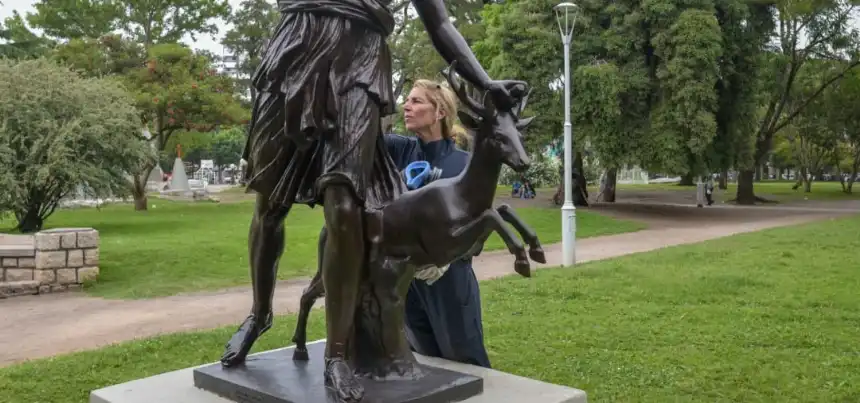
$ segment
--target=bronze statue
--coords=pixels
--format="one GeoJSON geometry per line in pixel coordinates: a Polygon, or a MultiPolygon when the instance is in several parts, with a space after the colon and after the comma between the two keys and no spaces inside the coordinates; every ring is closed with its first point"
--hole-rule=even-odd
{"type": "MultiPolygon", "coordinates": [[[[364,211],[380,209],[406,190],[384,146],[380,129],[381,118],[394,112],[391,61],[385,38],[393,31],[394,19],[388,7],[389,0],[277,0],[282,17],[275,30],[252,81],[257,91],[244,157],[248,163],[246,174],[248,188],[258,193],[249,236],[249,251],[254,300],[252,311],[227,343],[221,362],[226,368],[242,363],[258,337],[272,326],[272,302],[278,263],[284,247],[283,222],[294,203],[323,206],[328,235],[322,263],[321,277],[325,287],[327,332],[325,378],[341,400],[358,401],[363,395],[363,390],[348,362],[361,280],[366,274],[366,227],[364,211]]],[[[447,62],[458,62],[459,72],[468,81],[489,93],[495,106],[501,110],[511,110],[516,96],[525,89],[525,83],[514,81],[493,81],[478,63],[465,41],[450,22],[442,0],[414,0],[413,4],[437,50],[447,62]]]]}
{"type": "MultiPolygon", "coordinates": [[[[437,180],[425,186],[405,193],[379,210],[368,210],[366,219],[370,244],[369,273],[371,288],[365,294],[372,294],[378,305],[374,312],[382,318],[362,316],[356,334],[365,337],[376,334],[382,335],[382,341],[375,348],[364,347],[355,361],[358,372],[375,376],[413,376],[416,371],[414,357],[408,347],[403,330],[403,299],[415,273],[447,265],[458,259],[477,255],[492,232],[497,232],[515,258],[515,271],[525,277],[530,277],[529,257],[541,263],[547,262],[536,233],[523,222],[507,204],[492,208],[502,163],[518,171],[528,168],[529,160],[523,147],[520,131],[526,128],[533,118],[520,119],[519,115],[524,109],[528,97],[524,97],[517,109],[497,111],[487,97],[483,106],[467,96],[462,86],[457,85],[450,68],[446,77],[465,107],[460,113],[460,119],[474,134],[475,147],[467,168],[457,177],[437,180]],[[529,244],[528,258],[522,242],[504,223],[509,222],[529,244]],[[388,328],[379,328],[381,322],[388,328]]],[[[293,340],[296,344],[293,360],[307,360],[306,331],[308,316],[315,300],[324,295],[326,290],[321,280],[322,266],[303,294],[293,340]]],[[[319,254],[324,254],[327,234],[325,227],[320,235],[319,254]]]]}

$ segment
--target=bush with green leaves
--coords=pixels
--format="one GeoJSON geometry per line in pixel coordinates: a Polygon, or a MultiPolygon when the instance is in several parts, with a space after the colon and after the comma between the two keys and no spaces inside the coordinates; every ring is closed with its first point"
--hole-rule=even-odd
{"type": "Polygon", "coordinates": [[[136,172],[145,161],[154,158],[154,150],[142,139],[140,115],[134,104],[134,100],[115,80],[100,78],[85,78],[46,59],[24,61],[0,60],[0,190],[0,215],[11,213],[17,222],[16,228],[22,232],[35,232],[42,228],[45,219],[53,213],[62,198],[81,189],[89,196],[97,198],[126,196],[130,190],[129,173],[136,172]]]}
{"type": "Polygon", "coordinates": [[[558,159],[542,154],[537,154],[532,156],[531,164],[527,171],[521,174],[514,171],[509,167],[503,164],[503,166],[499,181],[500,185],[510,185],[519,180],[522,175],[531,183],[533,187],[546,187],[557,186],[560,181],[559,170],[559,163],[558,159]]]}

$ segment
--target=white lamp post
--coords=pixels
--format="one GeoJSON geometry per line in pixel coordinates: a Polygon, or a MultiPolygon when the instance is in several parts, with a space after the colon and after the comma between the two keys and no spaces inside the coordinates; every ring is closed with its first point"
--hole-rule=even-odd
{"type": "Polygon", "coordinates": [[[575,23],[579,8],[571,2],[563,2],[554,7],[564,47],[565,101],[564,111],[565,115],[564,128],[564,190],[565,196],[562,208],[562,222],[563,266],[572,266],[575,262],[575,237],[576,227],[575,206],[573,202],[572,187],[572,169],[573,151],[572,126],[570,120],[570,44],[575,23]]]}

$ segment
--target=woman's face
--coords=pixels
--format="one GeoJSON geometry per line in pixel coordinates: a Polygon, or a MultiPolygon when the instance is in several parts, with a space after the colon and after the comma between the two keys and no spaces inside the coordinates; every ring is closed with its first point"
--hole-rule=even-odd
{"type": "Polygon", "coordinates": [[[435,107],[431,102],[426,90],[421,88],[413,88],[409,94],[406,100],[403,108],[405,125],[407,130],[414,132],[426,131],[431,126],[438,121],[438,115],[435,107]]]}

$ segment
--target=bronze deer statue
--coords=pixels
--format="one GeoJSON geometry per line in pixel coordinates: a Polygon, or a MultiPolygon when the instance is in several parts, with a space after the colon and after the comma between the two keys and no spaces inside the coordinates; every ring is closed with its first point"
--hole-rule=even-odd
{"type": "MultiPolygon", "coordinates": [[[[536,233],[518,217],[510,206],[505,204],[492,208],[502,163],[519,172],[529,168],[529,159],[523,145],[521,133],[533,119],[519,116],[526,107],[527,94],[512,111],[496,110],[488,95],[484,94],[481,104],[469,97],[454,75],[454,63],[443,73],[463,105],[459,114],[460,121],[474,134],[472,155],[466,168],[456,177],[437,180],[417,189],[406,192],[380,210],[366,212],[367,237],[370,243],[369,276],[377,284],[384,282],[393,306],[399,306],[396,301],[403,297],[415,273],[447,267],[453,261],[479,254],[485,242],[493,232],[497,232],[515,258],[515,271],[525,277],[531,277],[529,257],[536,262],[545,263],[546,259],[536,233]],[[522,242],[505,223],[513,226],[529,246],[528,255],[522,242]]],[[[302,296],[293,340],[296,344],[293,360],[307,360],[306,331],[308,316],[315,301],[324,295],[325,291],[319,269],[302,296]]],[[[319,258],[321,262],[326,238],[326,231],[323,227],[319,241],[319,258]]],[[[402,312],[392,312],[396,317],[390,321],[402,323],[402,312]]]]}

